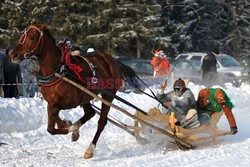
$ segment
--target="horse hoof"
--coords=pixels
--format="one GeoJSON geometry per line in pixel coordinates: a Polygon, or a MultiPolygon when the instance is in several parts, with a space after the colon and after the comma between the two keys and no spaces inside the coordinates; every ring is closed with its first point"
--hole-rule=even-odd
{"type": "Polygon", "coordinates": [[[79,132],[77,131],[78,132],[73,132],[71,138],[72,142],[74,142],[78,140],[80,136],[79,132]]]}
{"type": "Polygon", "coordinates": [[[88,159],[93,157],[94,154],[90,152],[85,152],[84,157],[84,159],[88,159]]]}

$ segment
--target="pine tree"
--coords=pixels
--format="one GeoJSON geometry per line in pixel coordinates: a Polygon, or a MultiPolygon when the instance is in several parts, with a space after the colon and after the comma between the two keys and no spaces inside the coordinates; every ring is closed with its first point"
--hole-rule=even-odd
{"type": "Polygon", "coordinates": [[[250,4],[248,1],[242,0],[234,0],[230,1],[226,1],[226,6],[229,11],[230,15],[228,19],[229,28],[228,35],[223,41],[223,45],[222,47],[224,52],[239,58],[248,55],[250,55],[250,4]]]}
{"type": "Polygon", "coordinates": [[[200,22],[194,34],[193,39],[193,43],[192,41],[194,51],[197,51],[208,52],[215,47],[220,47],[221,43],[221,40],[225,38],[227,35],[227,26],[228,28],[227,17],[228,13],[225,9],[225,3],[215,0],[208,1],[204,1],[200,0],[199,5],[201,10],[199,11],[200,17],[200,22]]]}
{"type": "Polygon", "coordinates": [[[50,9],[48,5],[50,2],[44,0],[36,2],[37,1],[21,0],[16,0],[15,2],[11,1],[5,1],[5,3],[1,3],[1,13],[3,13],[0,21],[1,21],[0,27],[1,37],[0,44],[5,47],[11,43],[13,43],[17,41],[20,36],[21,31],[29,25],[33,21],[37,21],[41,22],[50,20],[50,9]]]}
{"type": "Polygon", "coordinates": [[[193,46],[193,41],[195,38],[193,35],[195,32],[200,20],[199,11],[200,11],[199,6],[196,1],[192,1],[180,0],[178,1],[174,0],[170,0],[163,3],[162,4],[163,8],[162,17],[162,23],[165,28],[164,29],[164,35],[168,40],[165,44],[166,46],[168,55],[171,56],[178,54],[178,53],[192,50],[196,46],[193,46]]]}
{"type": "Polygon", "coordinates": [[[98,50],[105,51],[112,54],[132,55],[147,58],[151,57],[154,49],[163,49],[170,56],[183,52],[193,51],[204,52],[210,51],[212,47],[219,45],[224,53],[241,57],[241,56],[249,54],[250,33],[249,4],[248,0],[211,0],[207,1],[201,0],[169,0],[165,1],[159,0],[142,0],[132,1],[120,0],[116,1],[90,0],[79,1],[69,0],[62,0],[50,1],[42,0],[38,1],[18,0],[13,1],[0,1],[0,43],[1,47],[5,47],[11,43],[16,42],[20,36],[21,31],[33,21],[37,21],[43,23],[47,23],[53,35],[57,41],[61,40],[67,37],[72,41],[74,46],[85,49],[92,47],[98,50]]]}

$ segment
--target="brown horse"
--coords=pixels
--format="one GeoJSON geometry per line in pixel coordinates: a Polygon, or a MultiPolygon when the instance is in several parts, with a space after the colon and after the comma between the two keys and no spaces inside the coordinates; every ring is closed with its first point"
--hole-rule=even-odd
{"type": "MultiPolygon", "coordinates": [[[[79,128],[94,116],[95,112],[90,103],[93,98],[72,85],[62,80],[55,77],[55,73],[59,71],[66,61],[63,52],[59,49],[49,31],[46,24],[33,23],[25,29],[20,38],[16,46],[13,50],[10,56],[12,61],[15,63],[19,63],[23,60],[28,58],[32,55],[35,55],[40,66],[39,76],[45,83],[41,85],[41,91],[45,99],[48,103],[47,109],[48,113],[48,125],[47,130],[51,135],[60,134],[67,134],[72,131],[72,141],[78,140],[79,136],[79,128]],[[61,120],[59,116],[60,110],[74,108],[78,106],[79,104],[84,110],[84,116],[72,125],[69,121],[61,120]],[[57,123],[57,129],[55,126],[57,123]]],[[[94,71],[98,74],[98,78],[105,82],[107,80],[111,81],[117,79],[122,79],[125,77],[126,69],[115,61],[108,53],[96,52],[86,56],[84,59],[76,56],[70,56],[70,64],[72,64],[76,67],[83,69],[77,72],[79,75],[72,78],[78,83],[81,79],[85,82],[88,77],[92,76],[93,71],[92,64],[96,67],[94,71]]],[[[91,143],[85,153],[83,158],[89,158],[93,157],[93,152],[99,137],[107,123],[107,117],[110,107],[104,104],[102,104],[100,117],[98,123],[98,127],[95,135],[91,143]]],[[[108,88],[102,87],[99,89],[90,90],[96,94],[101,94],[102,98],[110,102],[115,98],[100,90],[108,88]]],[[[111,87],[108,87],[111,93],[115,94],[119,88],[119,86],[115,86],[111,87]]],[[[94,86],[94,83],[90,84],[94,86]]]]}

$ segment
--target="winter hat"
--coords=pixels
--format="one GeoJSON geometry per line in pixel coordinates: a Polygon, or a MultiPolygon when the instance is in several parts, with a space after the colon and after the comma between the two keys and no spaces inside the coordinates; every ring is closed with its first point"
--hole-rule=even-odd
{"type": "Polygon", "coordinates": [[[155,50],[154,53],[155,56],[158,56],[159,50],[155,50]]]}
{"type": "Polygon", "coordinates": [[[219,48],[220,47],[214,47],[212,51],[213,53],[218,54],[220,53],[219,48]]]}
{"type": "Polygon", "coordinates": [[[210,92],[208,88],[203,88],[205,89],[200,90],[200,93],[199,91],[197,102],[198,102],[197,104],[199,108],[202,108],[208,105],[209,103],[210,96],[210,92]]]}
{"type": "Polygon", "coordinates": [[[92,48],[88,48],[87,53],[90,53],[96,51],[92,48]]]}
{"type": "Polygon", "coordinates": [[[199,93],[198,97],[204,100],[208,100],[210,96],[210,92],[208,88],[203,88],[205,89],[202,89],[199,93]]]}

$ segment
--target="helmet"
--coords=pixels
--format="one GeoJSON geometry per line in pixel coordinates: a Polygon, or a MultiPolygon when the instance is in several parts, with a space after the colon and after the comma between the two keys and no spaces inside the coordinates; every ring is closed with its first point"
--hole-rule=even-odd
{"type": "Polygon", "coordinates": [[[185,91],[186,90],[186,86],[184,80],[183,81],[180,77],[178,80],[176,80],[173,86],[174,91],[177,92],[185,91]]]}

